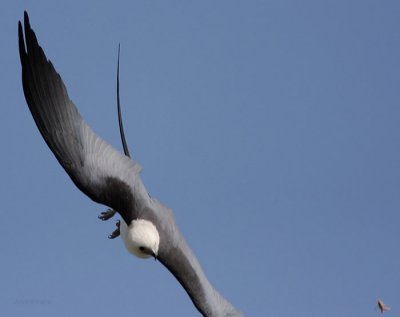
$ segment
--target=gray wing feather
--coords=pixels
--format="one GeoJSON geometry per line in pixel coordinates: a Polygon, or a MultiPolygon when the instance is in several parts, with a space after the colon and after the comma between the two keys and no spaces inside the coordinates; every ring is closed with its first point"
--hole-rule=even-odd
{"type": "Polygon", "coordinates": [[[26,100],[35,122],[41,134],[49,147],[78,188],[95,201],[109,206],[118,211],[125,220],[129,217],[126,213],[133,201],[134,186],[141,167],[135,162],[115,149],[95,134],[89,126],[84,122],[77,109],[69,97],[64,83],[52,64],[46,57],[36,38],[35,32],[31,29],[28,16],[25,11],[24,20],[25,42],[21,23],[19,22],[18,30],[19,34],[19,49],[22,67],[22,75],[23,87],[26,100]]]}

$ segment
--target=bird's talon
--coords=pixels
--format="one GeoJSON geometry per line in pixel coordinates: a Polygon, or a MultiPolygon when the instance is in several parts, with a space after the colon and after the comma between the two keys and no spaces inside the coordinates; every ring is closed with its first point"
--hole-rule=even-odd
{"type": "Polygon", "coordinates": [[[100,219],[104,221],[109,219],[113,217],[115,215],[116,211],[112,209],[109,209],[104,212],[100,212],[102,213],[97,217],[100,219]]]}
{"type": "Polygon", "coordinates": [[[120,235],[120,229],[118,226],[117,229],[112,232],[108,237],[110,239],[114,239],[120,235]]]}

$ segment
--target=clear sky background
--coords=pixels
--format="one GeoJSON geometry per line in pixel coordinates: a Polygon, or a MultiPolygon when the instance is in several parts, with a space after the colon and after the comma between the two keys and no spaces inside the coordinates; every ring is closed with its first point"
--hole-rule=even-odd
{"type": "Polygon", "coordinates": [[[96,216],[107,208],[94,203],[75,187],[43,141],[26,106],[21,84],[21,73],[17,45],[17,24],[26,9],[42,46],[64,80],[70,96],[85,119],[99,135],[121,150],[116,111],[116,70],[117,48],[121,42],[121,96],[127,140],[134,158],[143,166],[142,177],[150,193],[174,210],[177,222],[214,286],[247,316],[361,316],[379,316],[375,299],[382,298],[392,309],[388,316],[400,315],[400,1],[104,1],[38,1],[3,1],[0,7],[1,68],[0,77],[1,198],[0,247],[0,315],[10,316],[199,316],[189,298],[171,274],[157,261],[137,259],[126,252],[120,239],[109,241],[106,236],[113,231],[115,220],[103,223],[96,216]]]}

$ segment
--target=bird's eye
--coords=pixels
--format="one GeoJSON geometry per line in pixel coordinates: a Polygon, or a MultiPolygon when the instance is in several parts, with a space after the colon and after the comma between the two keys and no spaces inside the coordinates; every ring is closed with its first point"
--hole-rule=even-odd
{"type": "Polygon", "coordinates": [[[145,247],[141,246],[139,248],[140,251],[144,252],[145,251],[145,247]]]}

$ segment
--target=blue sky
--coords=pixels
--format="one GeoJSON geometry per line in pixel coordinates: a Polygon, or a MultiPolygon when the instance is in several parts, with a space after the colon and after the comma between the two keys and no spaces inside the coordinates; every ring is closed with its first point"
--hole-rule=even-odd
{"type": "Polygon", "coordinates": [[[8,1],[0,7],[1,56],[0,137],[3,148],[0,190],[2,197],[1,218],[0,313],[5,316],[199,316],[185,292],[160,263],[136,259],[126,252],[120,239],[109,241],[106,236],[114,229],[114,220],[103,224],[96,216],[107,207],[93,203],[74,186],[43,141],[27,108],[22,92],[17,44],[17,24],[26,8],[41,45],[63,78],[70,96],[85,119],[99,135],[121,150],[115,106],[116,95],[115,82],[117,47],[121,42],[121,94],[126,134],[132,155],[143,167],[142,177],[149,192],[174,210],[177,222],[214,286],[247,316],[377,316],[376,299],[381,297],[393,310],[388,315],[397,315],[400,309],[400,123],[400,5],[397,1],[80,1],[8,1]]]}

